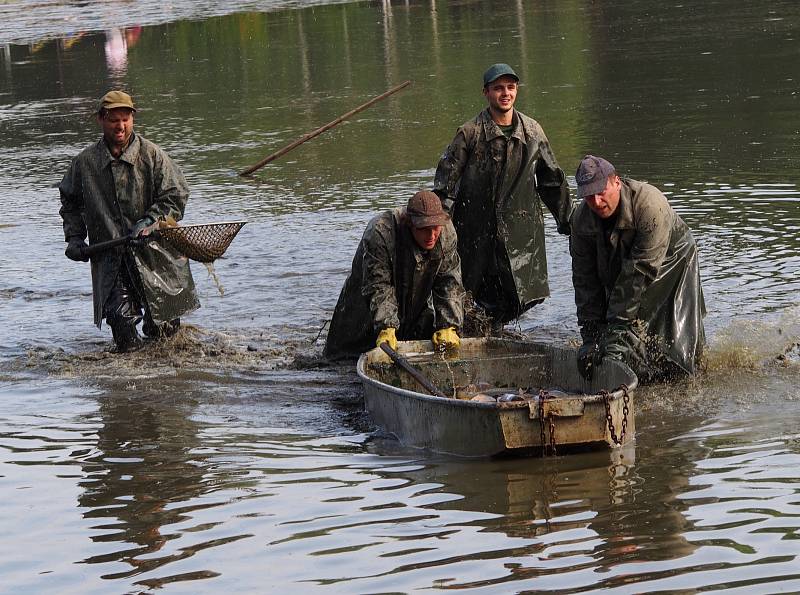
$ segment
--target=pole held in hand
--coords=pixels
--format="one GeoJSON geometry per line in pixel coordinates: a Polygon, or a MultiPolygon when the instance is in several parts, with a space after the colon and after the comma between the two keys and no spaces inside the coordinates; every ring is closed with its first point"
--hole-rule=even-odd
{"type": "Polygon", "coordinates": [[[409,80],[391,89],[350,111],[340,116],[334,120],[315,130],[304,135],[290,144],[275,152],[265,158],[256,164],[240,172],[239,176],[248,176],[260,168],[314,137],[337,125],[344,120],[369,107],[375,103],[393,94],[411,84],[409,80]]]}
{"type": "MultiPolygon", "coordinates": [[[[89,245],[81,250],[81,255],[90,258],[120,245],[139,242],[144,244],[145,238],[133,238],[129,235],[124,235],[111,240],[106,241],[89,245]]],[[[152,240],[156,238],[148,238],[152,240]]]]}

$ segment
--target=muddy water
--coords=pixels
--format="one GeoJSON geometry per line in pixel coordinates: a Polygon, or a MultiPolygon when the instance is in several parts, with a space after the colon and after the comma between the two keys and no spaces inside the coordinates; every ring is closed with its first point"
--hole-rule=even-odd
{"type": "MultiPolygon", "coordinates": [[[[0,239],[4,247],[0,261],[0,574],[4,590],[16,592],[287,592],[407,592],[424,589],[458,589],[473,592],[798,591],[799,379],[798,326],[800,197],[796,140],[800,126],[797,48],[800,10],[795,2],[678,4],[640,0],[612,5],[572,0],[557,3],[427,2],[315,3],[291,2],[48,2],[0,6],[0,239]],[[523,78],[517,107],[541,121],[564,168],[571,173],[584,152],[604,154],[624,173],[660,186],[693,230],[701,251],[709,342],[708,373],[696,380],[638,390],[637,441],[623,452],[531,460],[463,461],[409,450],[380,435],[363,413],[360,388],[351,368],[321,363],[319,334],[329,316],[364,224],[374,212],[402,203],[417,188],[429,186],[437,157],[459,124],[482,109],[479,75],[493,61],[509,61],[523,78]],[[216,269],[224,294],[202,266],[194,269],[204,308],[189,316],[177,338],[126,357],[109,354],[110,334],[92,327],[88,268],[64,259],[56,190],[69,159],[98,135],[90,114],[97,97],[114,84],[129,88],[140,105],[136,130],[161,145],[182,165],[193,190],[185,221],[249,220],[216,269]],[[275,150],[405,79],[413,86],[275,161],[246,181],[235,174],[275,150]]],[[[552,298],[519,321],[518,329],[534,339],[565,345],[577,338],[567,245],[547,221],[552,298]]]]}

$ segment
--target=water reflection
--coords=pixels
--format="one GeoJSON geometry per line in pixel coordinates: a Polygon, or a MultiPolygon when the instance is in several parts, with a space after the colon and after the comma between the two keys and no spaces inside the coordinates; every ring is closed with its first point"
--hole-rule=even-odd
{"type": "MultiPolygon", "coordinates": [[[[207,483],[204,457],[197,455],[199,426],[191,420],[192,408],[184,399],[176,404],[166,391],[157,395],[128,390],[110,392],[99,399],[99,429],[95,455],[82,461],[85,477],[79,484],[84,490],[78,500],[79,506],[86,511],[83,516],[94,521],[92,541],[106,544],[104,552],[82,560],[88,564],[113,564],[121,568],[101,575],[105,579],[121,579],[152,571],[166,564],[192,556],[197,550],[208,545],[185,545],[186,534],[207,529],[192,522],[193,511],[215,505],[210,502],[204,503],[202,497],[215,486],[207,483]],[[162,550],[171,539],[183,544],[162,550]]],[[[216,573],[199,573],[207,577],[216,573]]]]}
{"type": "Polygon", "coordinates": [[[685,514],[693,526],[685,535],[698,549],[696,556],[688,561],[695,571],[684,583],[688,588],[711,585],[734,586],[759,592],[796,591],[799,584],[793,566],[800,555],[800,543],[796,537],[800,527],[800,508],[796,498],[800,485],[796,470],[800,460],[799,439],[794,422],[786,421],[776,424],[774,418],[755,415],[745,423],[726,421],[705,424],[675,440],[695,440],[707,449],[707,455],[697,462],[690,486],[680,497],[687,507],[685,514]]]}
{"type": "Polygon", "coordinates": [[[108,69],[110,78],[114,85],[124,87],[125,76],[127,75],[128,63],[128,51],[137,43],[142,31],[142,27],[138,26],[122,29],[117,28],[105,31],[106,41],[104,46],[106,58],[106,62],[108,69]]]}
{"type": "MultiPolygon", "coordinates": [[[[680,465],[673,472],[654,477],[648,470],[636,468],[634,458],[635,450],[632,446],[610,456],[606,453],[587,454],[555,460],[501,461],[483,465],[473,462],[460,465],[450,462],[410,475],[415,483],[442,481],[444,491],[457,490],[464,498],[448,503],[446,508],[490,513],[493,517],[480,523],[483,532],[501,532],[511,538],[507,550],[481,549],[462,559],[485,562],[480,567],[484,576],[473,581],[452,581],[447,584],[452,588],[499,586],[515,580],[513,591],[528,589],[545,590],[554,582],[543,577],[568,574],[574,578],[562,577],[559,582],[585,587],[594,583],[598,586],[613,586],[614,580],[606,582],[603,576],[622,560],[675,560],[688,555],[696,548],[682,536],[687,522],[673,498],[650,503],[641,501],[647,492],[680,494],[686,483],[679,473],[680,465]],[[583,574],[590,569],[599,574],[592,580],[583,574]]],[[[440,559],[433,564],[453,563],[453,559],[440,559]]]]}

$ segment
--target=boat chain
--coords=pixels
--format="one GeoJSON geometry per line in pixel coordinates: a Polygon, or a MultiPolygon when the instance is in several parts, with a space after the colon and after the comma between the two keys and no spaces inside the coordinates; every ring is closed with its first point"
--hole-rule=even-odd
{"type": "MultiPolygon", "coordinates": [[[[547,447],[545,431],[545,422],[544,401],[552,396],[545,389],[541,389],[539,393],[538,404],[540,428],[540,436],[542,448],[542,457],[547,456],[547,447]]],[[[556,446],[555,429],[554,416],[548,416],[549,426],[549,433],[550,441],[549,445],[550,449],[550,456],[556,456],[556,446]]]]}
{"type": "Polygon", "coordinates": [[[629,412],[629,399],[628,386],[622,383],[617,390],[623,390],[623,418],[619,438],[616,434],[615,427],[612,418],[610,407],[610,403],[611,399],[608,391],[604,390],[598,392],[603,398],[608,429],[613,442],[618,446],[621,445],[627,430],[627,416],[629,412]]]}

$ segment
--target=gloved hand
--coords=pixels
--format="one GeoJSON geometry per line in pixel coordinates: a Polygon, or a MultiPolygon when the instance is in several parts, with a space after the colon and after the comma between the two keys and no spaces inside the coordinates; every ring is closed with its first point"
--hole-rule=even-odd
{"type": "Polygon", "coordinates": [[[130,237],[134,238],[138,237],[142,235],[149,235],[150,231],[147,228],[155,224],[155,219],[147,214],[146,216],[141,219],[135,223],[130,232],[130,237]]]}
{"type": "Polygon", "coordinates": [[[607,324],[605,321],[593,320],[586,320],[584,321],[579,321],[581,335],[583,343],[587,343],[590,342],[595,343],[599,342],[599,338],[604,334],[607,324]]]}
{"type": "Polygon", "coordinates": [[[600,353],[598,344],[592,341],[584,343],[578,350],[577,357],[577,364],[578,370],[582,377],[588,382],[592,379],[594,368],[601,363],[602,357],[600,353]]]}
{"type": "Polygon", "coordinates": [[[435,351],[441,351],[454,350],[460,348],[460,339],[456,332],[455,327],[448,327],[434,332],[432,339],[435,351]]]}
{"type": "Polygon", "coordinates": [[[388,327],[381,330],[377,337],[376,346],[378,347],[384,342],[388,344],[393,350],[397,350],[397,341],[394,328],[388,327]]]}
{"type": "Polygon", "coordinates": [[[619,360],[624,362],[629,349],[625,346],[629,343],[625,340],[629,333],[632,332],[630,324],[621,322],[616,322],[608,325],[600,340],[599,350],[601,359],[607,357],[619,360]]]}
{"type": "Polygon", "coordinates": [[[87,243],[81,238],[76,236],[68,239],[68,245],[65,251],[66,257],[73,261],[86,262],[90,260],[89,256],[84,254],[84,250],[88,248],[87,243]]]}

